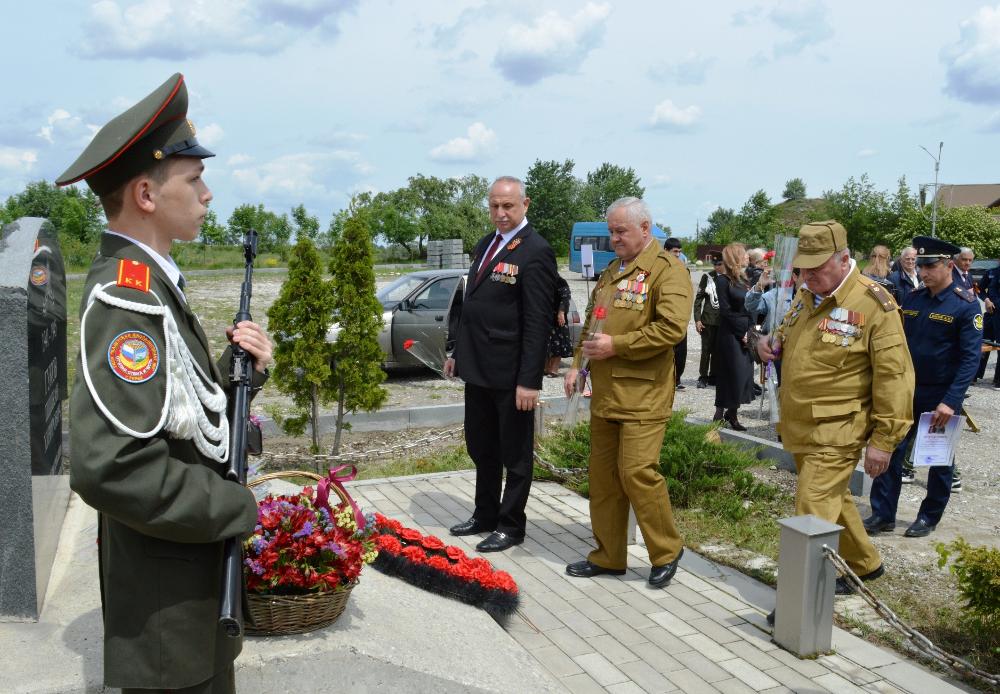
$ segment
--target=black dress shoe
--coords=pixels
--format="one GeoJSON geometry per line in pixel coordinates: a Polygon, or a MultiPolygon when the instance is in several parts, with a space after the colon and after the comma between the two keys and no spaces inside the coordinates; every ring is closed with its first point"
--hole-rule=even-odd
{"type": "MultiPolygon", "coordinates": [[[[854,586],[843,577],[838,577],[836,580],[835,595],[850,595],[856,592],[854,586]]],[[[866,582],[877,579],[885,573],[883,564],[869,573],[858,576],[862,581],[866,582]]]]}
{"type": "Polygon", "coordinates": [[[684,390],[686,387],[683,385],[679,383],[678,382],[675,386],[675,390],[684,390]]]}
{"type": "Polygon", "coordinates": [[[615,575],[625,575],[626,569],[610,569],[594,564],[587,560],[584,560],[567,565],[566,572],[568,575],[576,577],[589,578],[604,574],[615,575]]]}
{"type": "Polygon", "coordinates": [[[515,536],[499,531],[494,531],[484,540],[476,546],[476,550],[480,552],[497,552],[505,550],[515,545],[521,544],[525,540],[523,536],[515,536]]]}
{"type": "Polygon", "coordinates": [[[915,522],[908,527],[904,534],[907,537],[915,538],[924,537],[930,534],[934,530],[936,526],[930,525],[922,519],[918,518],[915,522]]]}
{"type": "Polygon", "coordinates": [[[648,577],[648,584],[653,587],[658,588],[666,586],[671,580],[676,572],[680,558],[683,556],[683,547],[679,554],[673,561],[661,566],[653,566],[648,577]]]}
{"type": "Polygon", "coordinates": [[[884,531],[892,531],[895,529],[895,525],[894,521],[889,521],[877,516],[873,515],[863,521],[863,525],[868,535],[875,535],[884,531]]]}
{"type": "Polygon", "coordinates": [[[769,625],[773,627],[775,623],[776,614],[776,610],[773,610],[767,615],[766,620],[769,625]]]}
{"type": "Polygon", "coordinates": [[[707,382],[706,379],[699,378],[697,381],[696,386],[699,389],[703,389],[709,386],[707,382]]]}
{"type": "Polygon", "coordinates": [[[452,526],[449,531],[452,536],[463,536],[477,534],[485,532],[491,532],[492,528],[487,527],[473,517],[465,522],[452,526]]]}

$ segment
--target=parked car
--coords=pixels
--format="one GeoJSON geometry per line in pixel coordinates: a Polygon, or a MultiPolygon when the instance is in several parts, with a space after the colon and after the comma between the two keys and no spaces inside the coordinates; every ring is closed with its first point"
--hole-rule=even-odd
{"type": "Polygon", "coordinates": [[[997,260],[993,259],[978,259],[973,261],[970,267],[969,272],[970,277],[973,284],[978,287],[981,293],[986,287],[986,283],[984,278],[986,273],[1000,266],[997,260]]]}
{"type": "MultiPolygon", "coordinates": [[[[419,271],[402,276],[377,291],[376,296],[383,308],[383,328],[379,336],[379,342],[385,357],[383,366],[387,368],[422,366],[428,365],[440,369],[444,361],[450,326],[453,331],[460,315],[468,269],[440,269],[419,271]]],[[[571,337],[575,344],[582,330],[582,318],[575,304],[571,300],[568,317],[571,337]]],[[[335,325],[328,331],[327,340],[335,340],[340,327],[335,325]]]]}

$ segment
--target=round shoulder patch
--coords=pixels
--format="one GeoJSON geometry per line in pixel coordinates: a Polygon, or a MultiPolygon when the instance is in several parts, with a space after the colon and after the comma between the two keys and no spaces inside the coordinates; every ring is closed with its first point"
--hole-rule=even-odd
{"type": "Polygon", "coordinates": [[[983,314],[976,314],[973,320],[974,326],[977,330],[982,331],[983,329],[983,314]]]}
{"type": "Polygon", "coordinates": [[[159,364],[159,357],[158,350],[153,340],[145,333],[138,331],[125,331],[116,336],[111,342],[108,349],[108,360],[111,370],[120,378],[130,383],[142,383],[149,380],[156,374],[159,364]]]}
{"type": "Polygon", "coordinates": [[[49,277],[47,268],[43,265],[36,264],[31,267],[30,276],[30,281],[32,285],[38,287],[45,286],[48,282],[49,277]]]}

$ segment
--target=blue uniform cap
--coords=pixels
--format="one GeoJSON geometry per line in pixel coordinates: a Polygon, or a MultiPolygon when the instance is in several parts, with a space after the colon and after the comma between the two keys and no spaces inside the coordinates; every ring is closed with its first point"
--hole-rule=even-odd
{"type": "Polygon", "coordinates": [[[912,246],[917,250],[916,262],[917,266],[931,265],[941,260],[949,260],[961,251],[959,247],[943,240],[926,236],[917,236],[912,239],[912,246]]]}

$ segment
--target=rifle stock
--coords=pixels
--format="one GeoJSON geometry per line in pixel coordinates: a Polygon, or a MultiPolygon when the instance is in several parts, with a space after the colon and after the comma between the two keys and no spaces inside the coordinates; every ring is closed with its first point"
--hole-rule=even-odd
{"type": "MultiPolygon", "coordinates": [[[[252,371],[254,366],[252,357],[238,344],[233,344],[229,379],[232,389],[229,405],[230,439],[227,478],[245,486],[247,470],[247,438],[252,371]]],[[[240,637],[243,632],[241,614],[241,594],[243,581],[241,541],[238,536],[226,539],[224,549],[223,582],[220,604],[219,622],[229,637],[240,637]]],[[[252,320],[249,310],[252,293],[253,262],[257,251],[257,233],[251,229],[244,237],[245,275],[241,288],[240,307],[233,321],[234,326],[243,321],[252,320]]]]}

